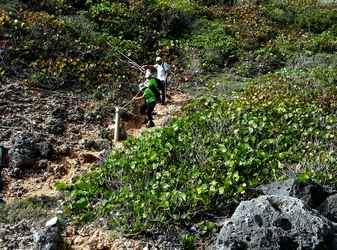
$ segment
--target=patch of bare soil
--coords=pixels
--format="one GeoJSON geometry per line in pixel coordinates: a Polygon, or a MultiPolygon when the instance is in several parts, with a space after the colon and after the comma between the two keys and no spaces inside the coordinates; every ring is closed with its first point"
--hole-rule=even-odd
{"type": "MultiPolygon", "coordinates": [[[[46,197],[60,197],[53,187],[57,181],[71,182],[73,178],[89,170],[93,165],[101,163],[113,148],[117,146],[121,147],[123,143],[113,144],[114,125],[114,107],[102,105],[92,98],[81,93],[54,91],[48,91],[26,87],[20,82],[0,85],[0,143],[10,148],[12,156],[11,167],[2,171],[3,186],[2,195],[5,201],[9,202],[17,198],[46,197]]],[[[65,229],[63,237],[69,246],[73,249],[143,249],[137,241],[118,238],[112,240],[111,235],[104,228],[104,223],[94,223],[82,226],[68,225],[65,229]]],[[[184,102],[189,99],[189,95],[174,89],[168,91],[167,105],[157,104],[155,108],[154,122],[157,128],[163,126],[171,119],[173,115],[177,115],[184,102]]],[[[138,112],[140,103],[133,103],[132,112],[121,114],[121,124],[128,135],[139,137],[143,131],[149,129],[141,122],[145,119],[138,112]]]]}

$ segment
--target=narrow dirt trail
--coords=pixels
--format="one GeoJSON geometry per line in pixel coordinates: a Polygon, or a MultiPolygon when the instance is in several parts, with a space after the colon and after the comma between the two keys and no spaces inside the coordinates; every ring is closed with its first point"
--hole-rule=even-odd
{"type": "MultiPolygon", "coordinates": [[[[127,238],[119,237],[112,239],[111,236],[112,232],[102,227],[103,223],[101,221],[97,221],[90,224],[86,224],[81,227],[72,226],[68,227],[65,234],[65,238],[69,245],[75,250],[80,250],[85,249],[89,250],[100,249],[114,249],[137,250],[150,249],[143,246],[154,245],[158,244],[154,242],[143,242],[127,238]]],[[[168,92],[168,99],[166,105],[157,104],[154,111],[156,114],[154,117],[155,128],[163,127],[171,117],[177,116],[183,105],[190,99],[190,95],[176,89],[170,89],[168,92]]],[[[143,122],[143,118],[139,113],[139,107],[142,103],[135,103],[133,106],[133,112],[135,116],[127,121],[122,121],[123,126],[129,136],[139,137],[144,131],[149,130],[143,122]]],[[[155,249],[167,248],[174,249],[174,248],[167,246],[163,243],[161,243],[162,245],[155,249]]],[[[123,143],[119,141],[116,147],[123,147],[123,143]]]]}
{"type": "MultiPolygon", "coordinates": [[[[70,225],[66,228],[65,237],[65,241],[71,246],[73,250],[81,250],[85,249],[89,250],[100,249],[113,249],[138,250],[149,249],[143,246],[154,245],[158,244],[154,242],[142,242],[140,241],[122,237],[111,238],[112,232],[103,227],[104,222],[100,221],[95,221],[95,222],[81,226],[70,225]]],[[[155,112],[154,119],[155,127],[153,128],[163,127],[170,118],[178,115],[182,107],[190,97],[187,93],[174,89],[168,91],[168,100],[165,105],[157,104],[154,111],[155,112]]],[[[142,123],[143,117],[138,112],[140,103],[135,103],[133,108],[137,116],[125,122],[121,121],[123,126],[129,136],[139,137],[143,132],[147,130],[146,125],[142,123]]],[[[123,142],[118,142],[116,146],[118,148],[123,147],[123,142]]],[[[157,249],[161,249],[164,245],[154,248],[157,249]]],[[[165,246],[166,249],[169,246],[165,246]]]]}
{"type": "MultiPolygon", "coordinates": [[[[168,96],[167,101],[165,105],[157,104],[154,111],[155,115],[153,116],[154,118],[155,127],[161,127],[165,126],[168,121],[173,117],[178,114],[184,104],[190,99],[190,95],[182,91],[175,89],[168,89],[168,96]]],[[[123,125],[126,130],[128,135],[137,137],[141,135],[141,133],[148,129],[144,123],[143,125],[143,118],[138,114],[139,119],[126,122],[123,125]]],[[[138,112],[139,107],[142,103],[138,103],[134,105],[134,109],[138,112]]]]}

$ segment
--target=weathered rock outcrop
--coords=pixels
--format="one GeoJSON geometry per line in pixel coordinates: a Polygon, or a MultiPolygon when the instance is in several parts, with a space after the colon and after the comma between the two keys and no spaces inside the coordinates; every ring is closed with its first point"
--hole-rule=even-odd
{"type": "Polygon", "coordinates": [[[299,199],[287,196],[279,196],[267,195],[248,201],[241,202],[230,220],[226,222],[218,237],[215,249],[223,250],[256,249],[256,250],[279,249],[289,250],[294,249],[311,249],[315,250],[324,249],[337,249],[337,238],[333,224],[327,219],[315,211],[309,208],[299,199]]]}
{"type": "Polygon", "coordinates": [[[63,241],[61,235],[62,232],[60,223],[56,219],[55,223],[55,217],[43,225],[42,222],[38,222],[31,219],[23,219],[14,224],[8,224],[0,222],[0,249],[8,250],[13,249],[23,250],[24,249],[49,250],[53,250],[62,249],[63,241]]]}
{"type": "Polygon", "coordinates": [[[327,188],[311,182],[301,182],[295,179],[290,179],[283,181],[260,186],[256,189],[264,193],[264,195],[252,200],[241,202],[230,219],[226,221],[218,236],[216,244],[214,248],[220,250],[237,250],[244,249],[259,250],[268,249],[293,250],[306,250],[310,249],[315,250],[327,249],[332,250],[337,249],[337,228],[335,223],[337,220],[337,196],[333,190],[327,188]]]}
{"type": "MultiPolygon", "coordinates": [[[[80,90],[75,89],[67,91],[61,90],[50,91],[25,85],[20,82],[13,82],[5,79],[0,88],[0,95],[2,102],[0,106],[0,139],[0,143],[10,149],[10,166],[2,171],[2,179],[0,178],[0,190],[4,191],[4,197],[15,196],[21,196],[29,192],[50,188],[55,181],[69,174],[69,178],[83,172],[85,168],[79,167],[83,154],[89,151],[94,157],[89,156],[89,160],[85,160],[86,163],[102,162],[113,148],[114,125],[114,106],[103,103],[99,103],[93,98],[80,90]],[[1,183],[3,178],[4,185],[2,190],[1,183]],[[18,178],[22,178],[25,182],[21,182],[18,178]],[[29,176],[34,178],[24,178],[29,176]]],[[[125,129],[120,128],[120,140],[125,139],[127,135],[125,129]]],[[[124,120],[121,116],[121,125],[124,120]]]]}
{"type": "Polygon", "coordinates": [[[291,196],[300,199],[307,205],[312,208],[317,208],[328,196],[332,194],[330,190],[327,190],[321,186],[312,182],[301,182],[296,179],[289,179],[284,181],[279,182],[275,182],[268,184],[259,186],[257,189],[267,195],[287,196],[291,196]]]}
{"type": "Polygon", "coordinates": [[[318,208],[319,212],[326,217],[332,221],[337,223],[337,194],[336,194],[329,196],[318,208]]]}
{"type": "Polygon", "coordinates": [[[33,238],[35,249],[44,250],[56,250],[61,248],[62,242],[60,226],[57,217],[55,217],[46,222],[45,226],[33,232],[33,238]]]}
{"type": "Polygon", "coordinates": [[[39,160],[43,159],[47,159],[51,156],[52,152],[52,147],[49,142],[44,139],[42,135],[25,132],[20,132],[13,136],[12,141],[12,145],[13,145],[9,151],[10,159],[10,172],[12,176],[19,177],[23,171],[37,167],[42,164],[38,164],[39,160]]]}

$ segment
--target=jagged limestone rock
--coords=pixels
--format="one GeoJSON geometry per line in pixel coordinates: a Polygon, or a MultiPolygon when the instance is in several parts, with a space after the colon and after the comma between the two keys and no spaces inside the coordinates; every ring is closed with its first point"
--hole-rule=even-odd
{"type": "Polygon", "coordinates": [[[337,194],[336,194],[329,196],[318,208],[319,212],[330,220],[337,223],[337,194]]]}
{"type": "Polygon", "coordinates": [[[337,238],[334,227],[330,221],[313,210],[309,208],[299,199],[287,196],[279,196],[265,195],[249,201],[245,201],[240,203],[230,220],[225,223],[217,238],[215,249],[220,250],[236,250],[243,249],[258,250],[277,249],[290,250],[294,249],[299,250],[310,249],[314,250],[329,249],[333,250],[337,248],[337,238]]]}
{"type": "Polygon", "coordinates": [[[53,149],[49,142],[45,140],[43,136],[39,134],[35,134],[27,132],[19,132],[13,136],[12,141],[12,146],[9,151],[10,161],[10,173],[14,176],[18,178],[23,171],[30,170],[38,166],[39,160],[43,159],[47,159],[51,156],[53,149]]]}
{"type": "Polygon", "coordinates": [[[267,195],[287,196],[291,196],[300,199],[307,205],[312,208],[317,208],[331,193],[323,188],[323,187],[315,183],[311,182],[301,182],[296,179],[288,179],[288,180],[277,182],[273,182],[269,184],[259,186],[257,189],[267,195]]]}

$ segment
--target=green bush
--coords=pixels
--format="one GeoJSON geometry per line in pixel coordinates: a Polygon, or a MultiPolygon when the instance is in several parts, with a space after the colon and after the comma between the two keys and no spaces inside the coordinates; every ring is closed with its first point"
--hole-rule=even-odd
{"type": "Polygon", "coordinates": [[[274,4],[276,3],[272,4],[269,4],[263,7],[263,12],[265,16],[266,16],[274,22],[275,22],[275,25],[282,25],[280,26],[288,25],[292,24],[294,22],[296,14],[294,10],[288,5],[283,3],[274,4]]]}
{"type": "Polygon", "coordinates": [[[325,31],[318,35],[316,36],[312,39],[311,50],[315,52],[320,52],[335,53],[337,50],[337,35],[330,31],[325,31]]]}
{"type": "Polygon", "coordinates": [[[181,241],[182,249],[187,250],[192,250],[196,249],[196,236],[192,234],[184,234],[183,236],[182,234],[180,241],[181,241]]]}
{"type": "Polygon", "coordinates": [[[129,29],[130,24],[128,20],[129,20],[131,16],[127,6],[125,3],[103,1],[103,2],[91,6],[89,12],[90,16],[96,23],[101,24],[101,26],[104,30],[109,32],[114,35],[122,34],[126,30],[124,29],[129,29]]]}
{"type": "Polygon", "coordinates": [[[228,35],[225,29],[224,25],[219,22],[215,21],[210,21],[206,19],[201,19],[199,23],[195,26],[191,35],[184,40],[183,46],[196,49],[200,51],[201,62],[203,69],[208,71],[212,71],[218,68],[223,68],[224,64],[228,57],[232,55],[236,55],[238,49],[236,40],[232,36],[228,35]]]}
{"type": "MultiPolygon", "coordinates": [[[[308,165],[320,165],[329,170],[329,176],[320,171],[320,180],[331,179],[337,157],[335,152],[331,150],[331,145],[335,145],[335,139],[337,119],[332,112],[336,107],[337,93],[335,87],[330,85],[314,88],[307,82],[289,82],[286,76],[276,74],[258,80],[266,83],[251,86],[234,100],[206,97],[194,101],[185,108],[186,116],[176,120],[167,127],[147,132],[141,138],[128,140],[123,149],[114,151],[105,165],[95,171],[81,177],[73,184],[68,195],[70,203],[66,209],[85,219],[91,218],[94,214],[109,214],[110,222],[115,229],[130,233],[145,230],[153,231],[165,225],[200,223],[208,220],[207,214],[223,214],[230,202],[252,195],[247,190],[258,185],[281,177],[284,170],[293,165],[304,163],[308,165]]],[[[203,231],[200,225],[199,232],[203,231]]]]}
{"type": "Polygon", "coordinates": [[[73,33],[82,40],[86,42],[88,42],[95,43],[95,42],[101,34],[95,30],[98,28],[96,23],[91,22],[89,19],[84,16],[75,15],[73,16],[63,16],[59,18],[64,22],[65,29],[69,29],[70,30],[68,31],[73,33]]]}
{"type": "Polygon", "coordinates": [[[173,10],[177,11],[181,10],[186,11],[190,11],[194,10],[197,6],[195,1],[191,0],[179,0],[175,1],[167,0],[158,0],[158,5],[162,7],[167,7],[173,10]]]}
{"type": "Polygon", "coordinates": [[[310,50],[312,35],[308,33],[303,34],[299,34],[296,32],[289,32],[288,34],[280,33],[272,42],[271,40],[270,46],[274,47],[275,49],[279,51],[283,58],[288,59],[292,58],[296,53],[300,53],[302,54],[304,49],[309,50],[310,50]]]}
{"type": "Polygon", "coordinates": [[[254,51],[253,53],[246,55],[244,59],[242,58],[240,62],[235,65],[235,72],[240,75],[248,77],[251,77],[272,72],[284,65],[285,61],[285,57],[278,49],[271,47],[264,47],[254,51]]]}
{"type": "Polygon", "coordinates": [[[16,12],[17,8],[18,10],[20,6],[20,4],[18,0],[0,0],[0,10],[3,11],[7,11],[16,12]]]}
{"type": "Polygon", "coordinates": [[[71,9],[72,6],[65,0],[27,0],[24,5],[27,9],[35,11],[44,11],[49,13],[50,14],[60,14],[64,13],[64,14],[71,9]]]}
{"type": "Polygon", "coordinates": [[[315,33],[320,33],[328,29],[337,23],[337,11],[335,8],[329,9],[324,9],[316,7],[308,7],[303,9],[296,17],[294,21],[297,26],[307,31],[315,33]]]}
{"type": "Polygon", "coordinates": [[[317,66],[310,70],[313,76],[313,79],[317,79],[321,84],[330,85],[337,85],[337,64],[333,65],[325,66],[317,66]]]}
{"type": "Polygon", "coordinates": [[[274,24],[283,28],[285,26],[291,29],[302,29],[307,32],[320,33],[330,28],[336,24],[337,18],[337,12],[335,7],[327,8],[321,7],[317,4],[312,4],[308,3],[302,5],[293,1],[294,2],[285,2],[271,3],[266,5],[262,7],[263,13],[264,15],[274,22],[274,24]]]}

